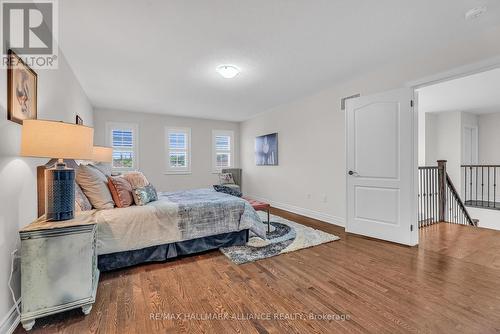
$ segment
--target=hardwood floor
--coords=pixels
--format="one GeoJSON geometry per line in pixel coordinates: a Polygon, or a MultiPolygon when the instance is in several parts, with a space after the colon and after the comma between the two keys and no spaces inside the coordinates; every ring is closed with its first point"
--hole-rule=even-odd
{"type": "MultiPolygon", "coordinates": [[[[32,333],[313,333],[491,333],[500,331],[500,232],[452,224],[438,224],[422,229],[420,247],[407,247],[347,234],[341,228],[273,208],[272,213],[340,236],[341,240],[243,265],[234,265],[220,253],[216,251],[168,262],[148,265],[102,274],[96,303],[90,315],[86,317],[78,310],[38,320],[32,333]],[[240,320],[206,320],[210,314],[239,314],[240,320]],[[300,319],[305,316],[345,315],[348,319],[300,319]],[[184,314],[178,319],[151,319],[153,315],[184,314]],[[259,315],[266,319],[253,319],[259,315]]],[[[24,333],[19,326],[15,333],[24,333]]]]}

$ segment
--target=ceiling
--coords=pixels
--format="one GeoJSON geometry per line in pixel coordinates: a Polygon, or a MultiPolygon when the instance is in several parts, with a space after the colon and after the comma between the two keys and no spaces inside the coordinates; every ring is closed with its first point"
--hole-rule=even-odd
{"type": "Polygon", "coordinates": [[[465,111],[471,113],[480,114],[500,112],[500,68],[449,81],[426,87],[419,89],[418,94],[419,110],[425,112],[465,111]]]}
{"type": "Polygon", "coordinates": [[[192,1],[188,0],[66,0],[60,2],[60,46],[94,107],[241,121],[280,105],[326,88],[348,78],[393,62],[427,57],[450,44],[465,42],[500,24],[500,2],[495,0],[376,0],[253,0],[249,1],[219,0],[192,1]],[[235,79],[230,80],[221,78],[214,69],[225,62],[236,65],[243,70],[235,79]],[[464,12],[479,5],[488,5],[488,14],[474,21],[464,21],[464,12]]]}

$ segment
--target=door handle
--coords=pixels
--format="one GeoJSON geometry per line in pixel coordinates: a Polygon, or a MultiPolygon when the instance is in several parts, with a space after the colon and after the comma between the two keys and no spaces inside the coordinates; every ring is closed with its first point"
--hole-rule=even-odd
{"type": "Polygon", "coordinates": [[[351,170],[347,173],[351,176],[358,176],[358,173],[354,171],[351,170]]]}

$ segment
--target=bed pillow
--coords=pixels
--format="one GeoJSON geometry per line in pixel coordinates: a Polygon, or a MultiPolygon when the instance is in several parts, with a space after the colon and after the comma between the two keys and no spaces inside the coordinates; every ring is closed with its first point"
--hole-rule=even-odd
{"type": "Polygon", "coordinates": [[[76,172],[76,180],[79,185],[90,202],[95,209],[110,209],[114,207],[114,202],[113,200],[107,184],[107,177],[101,172],[95,168],[84,165],[80,165],[76,172]]]}
{"type": "Polygon", "coordinates": [[[112,168],[111,163],[104,163],[98,162],[100,163],[90,164],[88,165],[98,170],[104,174],[106,176],[111,176],[112,174],[112,168]]]}
{"type": "Polygon", "coordinates": [[[134,204],[134,199],[132,193],[132,187],[130,183],[124,178],[120,176],[112,177],[114,176],[108,176],[108,187],[111,193],[114,202],[118,208],[123,208],[128,207],[134,204]]]}
{"type": "Polygon", "coordinates": [[[239,189],[226,186],[222,185],[213,185],[215,191],[225,193],[227,194],[238,197],[242,197],[242,194],[240,190],[239,189]]]}
{"type": "Polygon", "coordinates": [[[125,178],[131,185],[133,189],[139,188],[143,188],[150,184],[149,182],[142,172],[129,172],[124,174],[123,173],[123,178],[125,178]]]}
{"type": "Polygon", "coordinates": [[[231,173],[220,173],[219,176],[220,185],[231,184],[235,184],[234,179],[231,173]]]}
{"type": "Polygon", "coordinates": [[[87,211],[92,210],[92,206],[85,194],[83,192],[79,185],[75,182],[75,207],[76,211],[87,211]]]}
{"type": "Polygon", "coordinates": [[[150,184],[146,186],[141,188],[137,188],[132,191],[133,196],[135,204],[139,206],[142,206],[150,202],[152,202],[158,200],[156,189],[150,184]]]}

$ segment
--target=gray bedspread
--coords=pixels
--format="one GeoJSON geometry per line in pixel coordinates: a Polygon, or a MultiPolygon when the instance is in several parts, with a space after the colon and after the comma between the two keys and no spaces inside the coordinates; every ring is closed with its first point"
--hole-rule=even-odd
{"type": "Polygon", "coordinates": [[[186,191],[165,193],[159,193],[159,200],[143,206],[133,206],[126,208],[97,211],[95,217],[98,223],[98,254],[104,254],[133,250],[169,243],[248,229],[260,238],[266,238],[265,226],[253,208],[245,200],[209,189],[198,189],[186,191]]]}
{"type": "Polygon", "coordinates": [[[247,201],[237,197],[214,191],[213,189],[199,189],[186,191],[166,193],[160,193],[159,200],[166,199],[174,203],[178,204],[179,224],[183,239],[191,239],[204,236],[217,234],[226,232],[235,226],[235,223],[239,222],[239,226],[238,230],[248,228],[257,235],[262,238],[266,238],[266,233],[259,216],[247,201]]]}

